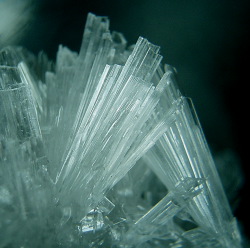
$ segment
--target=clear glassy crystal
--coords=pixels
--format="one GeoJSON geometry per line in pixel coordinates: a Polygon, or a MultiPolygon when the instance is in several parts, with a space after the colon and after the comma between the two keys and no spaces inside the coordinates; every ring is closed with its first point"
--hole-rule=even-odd
{"type": "Polygon", "coordinates": [[[160,47],[152,44],[141,36],[133,47],[127,48],[125,39],[121,33],[109,31],[109,21],[107,17],[99,17],[89,13],[79,54],[60,44],[55,65],[49,61],[45,53],[41,51],[37,58],[22,47],[5,47],[0,52],[0,247],[198,247],[241,247],[241,236],[237,227],[237,221],[233,216],[213,159],[200,125],[191,100],[182,96],[175,79],[176,70],[168,65],[161,65],[160,47]]]}

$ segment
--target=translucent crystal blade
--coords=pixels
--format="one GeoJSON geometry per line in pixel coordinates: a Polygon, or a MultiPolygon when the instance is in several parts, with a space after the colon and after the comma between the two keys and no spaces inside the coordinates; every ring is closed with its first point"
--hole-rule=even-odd
{"type": "Polygon", "coordinates": [[[237,245],[239,241],[234,238],[239,235],[235,235],[238,231],[233,224],[233,217],[222,186],[215,166],[206,142],[200,128],[199,124],[196,123],[187,100],[183,99],[182,107],[176,113],[175,120],[169,127],[167,131],[159,140],[156,144],[145,156],[145,160],[166,186],[168,189],[172,189],[186,178],[202,178],[206,179],[206,186],[202,194],[194,198],[188,205],[189,212],[196,222],[209,233],[221,240],[222,244],[233,247],[237,245]]]}

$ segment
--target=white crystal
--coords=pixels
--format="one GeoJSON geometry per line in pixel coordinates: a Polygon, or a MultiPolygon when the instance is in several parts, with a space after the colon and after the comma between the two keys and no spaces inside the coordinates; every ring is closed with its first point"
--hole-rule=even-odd
{"type": "Polygon", "coordinates": [[[127,49],[125,39],[121,33],[109,32],[109,21],[107,17],[99,17],[89,13],[79,54],[59,45],[55,68],[43,52],[37,57],[19,47],[8,47],[2,50],[0,54],[0,247],[52,247],[56,246],[69,247],[158,247],[241,247],[241,240],[236,220],[233,216],[201,127],[190,99],[183,97],[175,81],[175,69],[167,65],[161,66],[162,57],[159,53],[160,48],[140,37],[135,45],[127,49]]]}

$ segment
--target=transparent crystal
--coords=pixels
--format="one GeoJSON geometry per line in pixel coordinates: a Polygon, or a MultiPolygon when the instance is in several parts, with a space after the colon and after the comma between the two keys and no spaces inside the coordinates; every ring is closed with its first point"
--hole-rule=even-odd
{"type": "Polygon", "coordinates": [[[237,221],[233,216],[213,159],[200,125],[191,100],[182,96],[175,79],[176,71],[170,66],[161,64],[160,47],[152,44],[144,38],[140,37],[134,46],[127,48],[126,40],[121,33],[109,31],[109,21],[107,17],[99,17],[89,12],[79,54],[59,44],[55,66],[43,51],[36,57],[22,47],[6,47],[0,51],[0,226],[0,247],[190,247],[241,247],[241,236],[237,227],[237,221]]]}

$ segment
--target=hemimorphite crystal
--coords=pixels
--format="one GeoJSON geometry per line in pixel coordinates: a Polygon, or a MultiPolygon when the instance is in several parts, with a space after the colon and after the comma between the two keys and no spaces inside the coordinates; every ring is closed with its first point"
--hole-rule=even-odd
{"type": "Polygon", "coordinates": [[[0,239],[0,247],[97,247],[101,245],[105,247],[242,247],[236,220],[232,214],[213,160],[194,109],[191,100],[183,97],[175,81],[175,71],[170,65],[161,66],[160,48],[140,36],[135,46],[126,49],[126,41],[122,34],[117,32],[109,33],[109,18],[96,16],[90,13],[88,16],[79,55],[60,45],[55,66],[49,61],[44,53],[40,53],[38,58],[20,47],[6,47],[0,53],[0,239]]]}

